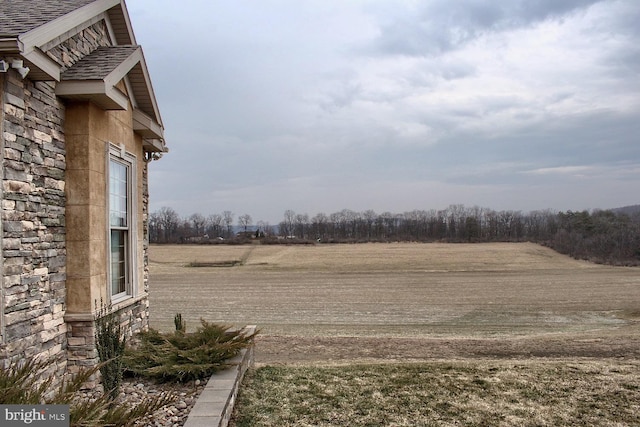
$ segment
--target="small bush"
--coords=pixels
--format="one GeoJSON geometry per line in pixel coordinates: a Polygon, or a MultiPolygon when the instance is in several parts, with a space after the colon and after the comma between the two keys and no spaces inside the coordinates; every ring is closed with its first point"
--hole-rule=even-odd
{"type": "Polygon", "coordinates": [[[182,317],[183,316],[179,313],[175,315],[174,320],[175,330],[178,332],[186,333],[186,323],[182,317]]]}
{"type": "Polygon", "coordinates": [[[45,361],[37,362],[26,360],[25,362],[11,365],[8,369],[0,369],[0,403],[5,404],[27,404],[31,405],[40,404],[70,404],[70,425],[75,426],[93,427],[106,426],[132,426],[136,421],[168,404],[177,400],[176,395],[164,393],[148,398],[133,408],[121,405],[113,405],[110,396],[106,393],[93,400],[86,400],[78,399],[78,394],[84,385],[98,370],[100,366],[82,371],[74,376],[73,380],[63,383],[58,389],[50,390],[52,376],[43,381],[38,381],[38,374],[45,370],[49,364],[45,361]]]}
{"type": "Polygon", "coordinates": [[[193,333],[186,333],[179,331],[164,334],[152,329],[137,335],[137,344],[126,350],[124,361],[126,373],[136,376],[146,377],[162,382],[184,382],[197,379],[203,379],[224,368],[229,366],[228,360],[235,356],[243,349],[250,345],[255,334],[245,334],[241,331],[234,331],[225,326],[210,324],[201,319],[201,326],[193,333]]]}
{"type": "Polygon", "coordinates": [[[101,307],[97,314],[95,332],[96,347],[101,364],[100,369],[104,390],[114,399],[118,396],[123,374],[123,365],[122,358],[125,351],[126,341],[126,337],[120,323],[119,315],[113,312],[111,305],[104,305],[101,301],[101,307]]]}
{"type": "Polygon", "coordinates": [[[40,404],[45,400],[45,396],[51,385],[53,377],[49,377],[43,381],[39,381],[36,374],[49,366],[43,362],[38,363],[28,359],[24,363],[11,365],[8,369],[4,369],[0,370],[0,403],[5,404],[40,404]]]}

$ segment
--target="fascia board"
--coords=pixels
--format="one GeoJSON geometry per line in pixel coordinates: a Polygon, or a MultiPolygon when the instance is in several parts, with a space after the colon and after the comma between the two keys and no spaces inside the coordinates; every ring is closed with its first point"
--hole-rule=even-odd
{"type": "Polygon", "coordinates": [[[123,80],[123,81],[125,85],[126,91],[129,94],[133,94],[129,97],[130,99],[129,100],[131,104],[134,109],[137,108],[137,102],[135,98],[133,88],[132,88],[130,80],[128,76],[124,76],[126,77],[123,80]]]}
{"type": "Polygon", "coordinates": [[[62,81],[56,85],[56,95],[62,97],[67,97],[73,99],[89,99],[94,101],[106,109],[119,110],[126,110],[128,107],[128,97],[116,88],[112,86],[105,85],[104,81],[99,80],[83,81],[62,81]]]}
{"type": "Polygon", "coordinates": [[[143,148],[148,152],[165,153],[170,152],[163,141],[159,139],[155,138],[145,138],[143,142],[143,148]]]}
{"type": "Polygon", "coordinates": [[[107,98],[111,100],[121,107],[122,110],[127,110],[129,105],[129,99],[127,96],[114,86],[107,85],[105,94],[107,98]]]}
{"type": "MultiPolygon", "coordinates": [[[[79,33],[83,30],[99,22],[104,20],[107,25],[109,21],[106,12],[95,15],[95,16],[90,19],[80,24],[78,24],[74,27],[41,45],[39,45],[40,50],[45,52],[58,45],[66,40],[71,38],[75,35],[79,33]]],[[[113,40],[113,34],[109,33],[110,40],[113,40]]]]}
{"type": "MultiPolygon", "coordinates": [[[[152,88],[151,81],[144,57],[144,55],[141,47],[138,47],[133,53],[106,76],[105,81],[107,87],[112,86],[116,86],[118,82],[126,78],[128,73],[135,67],[138,66],[142,74],[148,97],[153,109],[154,120],[162,127],[162,124],[156,99],[152,88]]],[[[135,92],[131,91],[132,103],[137,104],[135,92]]]]}
{"type": "Polygon", "coordinates": [[[107,85],[114,86],[124,78],[141,60],[142,58],[141,52],[141,48],[139,46],[130,56],[123,61],[113,70],[106,76],[104,80],[107,85]]]}
{"type": "Polygon", "coordinates": [[[56,95],[67,96],[73,96],[91,94],[102,94],[106,93],[105,84],[103,80],[86,80],[82,81],[74,80],[62,81],[56,85],[56,95]]]}
{"type": "Polygon", "coordinates": [[[134,131],[137,131],[145,136],[145,137],[149,138],[164,139],[164,131],[161,125],[152,118],[139,109],[133,109],[133,123],[134,131]]]}
{"type": "Polygon", "coordinates": [[[51,80],[60,81],[60,68],[58,63],[45,54],[39,49],[31,49],[25,53],[25,44],[19,38],[5,38],[0,40],[0,52],[4,54],[12,55],[20,55],[26,61],[28,66],[32,69],[31,76],[42,74],[37,78],[40,80],[51,80]]]}
{"type": "MultiPolygon", "coordinates": [[[[60,68],[59,64],[38,49],[35,49],[30,52],[22,55],[25,60],[31,65],[32,65],[51,79],[60,82],[60,68]]],[[[35,74],[35,69],[31,72],[35,74]]],[[[49,80],[44,78],[41,80],[49,80]]]]}

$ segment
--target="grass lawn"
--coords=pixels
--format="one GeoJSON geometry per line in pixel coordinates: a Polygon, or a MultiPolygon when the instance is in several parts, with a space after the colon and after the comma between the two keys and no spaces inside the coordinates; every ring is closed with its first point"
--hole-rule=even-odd
{"type": "Polygon", "coordinates": [[[321,367],[303,366],[266,366],[250,371],[243,384],[232,426],[240,427],[277,426],[494,426],[625,426],[640,425],[640,364],[636,362],[546,361],[480,361],[434,362],[410,364],[377,364],[321,367]]]}

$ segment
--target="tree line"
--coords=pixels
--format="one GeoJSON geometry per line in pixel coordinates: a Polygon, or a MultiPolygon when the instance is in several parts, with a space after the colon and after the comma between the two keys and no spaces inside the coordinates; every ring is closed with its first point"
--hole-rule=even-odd
{"type": "Polygon", "coordinates": [[[640,265],[640,206],[618,210],[566,211],[539,210],[526,213],[510,210],[497,211],[492,209],[456,204],[441,210],[417,210],[401,213],[386,212],[378,214],[372,210],[358,212],[346,209],[330,214],[319,213],[312,217],[286,210],[280,223],[274,226],[262,221],[253,224],[251,216],[247,214],[239,216],[234,228],[235,215],[230,211],[204,216],[196,213],[182,219],[172,208],[163,207],[149,216],[149,238],[152,243],[209,242],[237,242],[239,229],[241,238],[264,237],[264,243],[293,242],[350,243],[405,241],[428,242],[514,242],[530,241],[542,244],[575,258],[610,264],[640,265]]]}

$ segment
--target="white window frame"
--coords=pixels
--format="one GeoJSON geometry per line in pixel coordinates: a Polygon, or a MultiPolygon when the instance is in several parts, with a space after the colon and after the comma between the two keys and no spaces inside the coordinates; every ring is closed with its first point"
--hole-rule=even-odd
{"type": "Polygon", "coordinates": [[[138,290],[137,257],[137,175],[137,159],[135,155],[126,151],[124,146],[109,143],[106,168],[107,174],[106,184],[107,206],[106,212],[107,220],[107,286],[107,295],[112,303],[117,303],[135,296],[138,290]],[[126,167],[127,173],[127,180],[126,227],[111,226],[111,166],[112,161],[118,163],[126,167]],[[112,270],[112,257],[111,240],[112,230],[126,230],[125,255],[125,291],[113,295],[112,270]]]}

